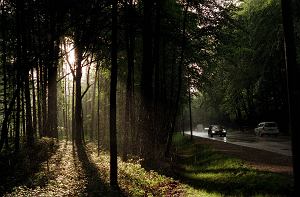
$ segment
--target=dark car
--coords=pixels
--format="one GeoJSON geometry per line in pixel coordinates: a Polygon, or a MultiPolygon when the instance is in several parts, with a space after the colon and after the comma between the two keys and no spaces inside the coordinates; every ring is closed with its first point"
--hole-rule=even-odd
{"type": "Polygon", "coordinates": [[[226,131],[224,127],[220,125],[210,125],[208,131],[208,135],[211,137],[215,136],[213,135],[217,135],[221,136],[226,137],[227,132],[226,131]]]}

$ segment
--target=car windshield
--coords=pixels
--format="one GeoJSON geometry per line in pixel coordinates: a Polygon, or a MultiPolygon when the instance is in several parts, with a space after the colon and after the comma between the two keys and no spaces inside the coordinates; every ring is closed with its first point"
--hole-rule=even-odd
{"type": "Polygon", "coordinates": [[[265,123],[265,127],[277,127],[277,124],[275,123],[265,123]]]}
{"type": "Polygon", "coordinates": [[[220,129],[218,130],[223,129],[223,127],[219,125],[215,125],[214,124],[213,129],[220,129]]]}

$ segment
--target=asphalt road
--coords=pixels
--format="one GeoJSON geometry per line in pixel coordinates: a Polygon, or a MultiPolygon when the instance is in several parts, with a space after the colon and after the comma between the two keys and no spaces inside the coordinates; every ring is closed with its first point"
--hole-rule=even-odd
{"type": "MultiPolygon", "coordinates": [[[[193,136],[194,136],[211,139],[212,140],[222,141],[228,143],[244,146],[268,151],[273,152],[287,156],[292,156],[291,145],[291,141],[289,137],[287,136],[280,136],[276,137],[270,136],[266,136],[260,137],[253,134],[255,133],[245,133],[238,131],[227,132],[227,136],[225,137],[214,136],[213,138],[209,137],[206,131],[202,132],[197,131],[193,131],[193,136]]],[[[186,131],[185,133],[189,135],[190,135],[190,131],[186,131]]]]}

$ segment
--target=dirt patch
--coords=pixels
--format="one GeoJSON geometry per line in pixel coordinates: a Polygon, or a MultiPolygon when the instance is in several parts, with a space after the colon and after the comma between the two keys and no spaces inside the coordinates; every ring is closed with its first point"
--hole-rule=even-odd
{"type": "Polygon", "coordinates": [[[210,146],[218,152],[227,155],[235,157],[245,161],[247,165],[259,170],[263,171],[267,171],[279,173],[284,174],[291,175],[293,174],[293,170],[292,157],[279,154],[263,150],[231,144],[219,141],[215,141],[198,137],[200,138],[194,138],[195,143],[197,143],[210,146]]]}

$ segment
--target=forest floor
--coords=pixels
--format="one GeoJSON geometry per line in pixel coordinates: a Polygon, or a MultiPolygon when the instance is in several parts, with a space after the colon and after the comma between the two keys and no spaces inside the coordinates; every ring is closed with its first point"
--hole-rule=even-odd
{"type": "Polygon", "coordinates": [[[44,179],[46,183],[41,186],[28,187],[26,186],[16,186],[11,193],[7,193],[3,196],[9,197],[20,196],[32,197],[41,196],[109,196],[113,197],[120,196],[187,196],[189,190],[194,193],[192,188],[187,185],[182,184],[172,178],[169,178],[154,171],[147,171],[141,167],[138,161],[123,162],[119,160],[119,170],[118,177],[120,190],[114,190],[109,187],[109,154],[101,151],[98,157],[96,145],[88,144],[84,147],[78,149],[69,141],[60,141],[58,150],[56,152],[48,161],[43,163],[41,169],[36,173],[40,176],[39,179],[44,179]]]}
{"type": "Polygon", "coordinates": [[[258,196],[284,196],[290,194],[291,178],[289,175],[281,175],[277,173],[269,172],[262,172],[250,169],[239,160],[224,157],[209,148],[200,145],[196,142],[192,144],[184,139],[180,138],[180,142],[176,141],[177,147],[177,156],[174,156],[175,161],[166,166],[172,170],[172,174],[164,175],[153,170],[146,170],[142,168],[139,161],[132,160],[125,162],[118,160],[118,172],[119,190],[114,190],[109,187],[109,153],[101,151],[99,157],[95,146],[92,142],[78,148],[69,141],[63,140],[59,142],[59,147],[47,162],[42,163],[42,167],[35,175],[39,180],[43,180],[43,184],[30,187],[24,186],[16,186],[13,191],[4,195],[5,197],[20,196],[94,196],[114,197],[121,196],[130,196],[134,197],[145,196],[178,196],[182,197],[191,196],[247,196],[258,193],[258,196]],[[258,185],[256,181],[262,181],[258,185]]]}

